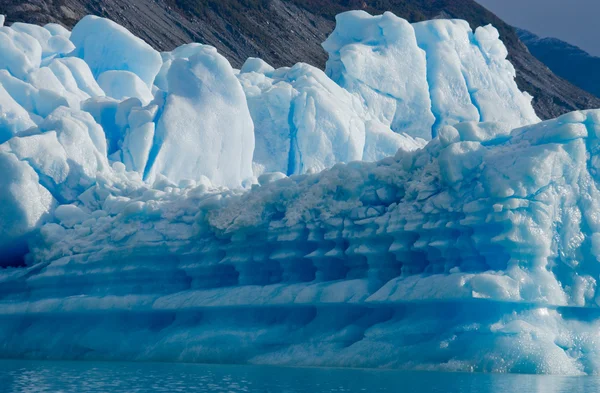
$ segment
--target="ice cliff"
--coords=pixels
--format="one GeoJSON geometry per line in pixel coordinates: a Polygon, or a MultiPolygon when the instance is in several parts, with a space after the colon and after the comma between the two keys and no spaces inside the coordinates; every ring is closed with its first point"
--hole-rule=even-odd
{"type": "Polygon", "coordinates": [[[250,59],[237,71],[212,47],[192,43],[162,55],[121,27],[105,19],[87,16],[70,33],[58,25],[0,27],[0,184],[0,249],[4,268],[0,270],[0,356],[67,359],[123,359],[369,367],[579,374],[600,372],[600,347],[597,340],[600,261],[600,207],[599,180],[600,111],[575,112],[551,121],[538,122],[527,95],[519,91],[497,31],[489,25],[473,32],[464,21],[436,20],[412,25],[388,12],[380,17],[354,11],[339,16],[335,31],[323,45],[330,57],[325,73],[304,63],[276,70],[259,59],[250,59]]]}

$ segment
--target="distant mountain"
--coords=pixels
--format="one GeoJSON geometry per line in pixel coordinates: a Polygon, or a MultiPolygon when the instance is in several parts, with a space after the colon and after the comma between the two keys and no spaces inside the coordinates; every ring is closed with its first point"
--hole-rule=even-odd
{"type": "Polygon", "coordinates": [[[0,0],[0,14],[6,14],[8,23],[18,21],[42,24],[53,21],[71,27],[85,14],[94,14],[113,19],[160,50],[169,50],[181,44],[194,41],[213,45],[238,68],[248,56],[260,57],[276,67],[291,65],[297,62],[304,62],[323,68],[327,57],[320,45],[335,27],[335,14],[352,9],[362,9],[373,14],[378,14],[388,10],[412,22],[441,17],[466,19],[473,28],[490,23],[497,27],[509,51],[509,60],[515,65],[519,87],[535,96],[534,105],[539,116],[543,118],[551,118],[575,109],[600,108],[600,99],[556,76],[541,62],[531,55],[512,27],[472,0],[23,0],[0,0]]]}
{"type": "Polygon", "coordinates": [[[515,29],[521,40],[535,57],[545,64],[557,75],[565,79],[584,90],[588,91],[596,96],[600,96],[600,57],[593,56],[576,46],[555,38],[542,38],[526,30],[520,29],[515,29]]]}

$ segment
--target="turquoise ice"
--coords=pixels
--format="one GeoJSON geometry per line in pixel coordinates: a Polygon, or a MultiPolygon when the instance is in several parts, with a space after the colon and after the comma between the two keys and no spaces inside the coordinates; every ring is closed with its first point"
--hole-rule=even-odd
{"type": "Polygon", "coordinates": [[[519,91],[497,31],[491,25],[472,31],[464,21],[435,20],[412,25],[388,12],[380,17],[356,11],[338,16],[338,26],[323,46],[331,55],[325,72],[305,64],[275,70],[259,59],[250,59],[237,71],[212,47],[194,43],[161,54],[113,22],[87,16],[70,32],[56,26],[0,26],[0,119],[0,299],[0,357],[61,359],[178,361],[316,366],[383,367],[425,370],[594,374],[600,372],[597,311],[600,240],[599,149],[600,111],[575,112],[541,123],[531,107],[531,97],[519,91]]]}

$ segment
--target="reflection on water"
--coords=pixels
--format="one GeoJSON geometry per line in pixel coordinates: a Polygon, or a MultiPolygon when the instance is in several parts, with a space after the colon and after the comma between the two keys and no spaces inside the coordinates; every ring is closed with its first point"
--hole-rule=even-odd
{"type": "Polygon", "coordinates": [[[183,364],[75,362],[50,362],[2,360],[0,364],[0,392],[75,392],[79,393],[94,392],[164,392],[259,393],[373,392],[432,393],[466,392],[473,393],[527,393],[600,392],[600,377],[570,377],[548,376],[414,372],[369,370],[285,368],[253,366],[230,366],[183,364]]]}

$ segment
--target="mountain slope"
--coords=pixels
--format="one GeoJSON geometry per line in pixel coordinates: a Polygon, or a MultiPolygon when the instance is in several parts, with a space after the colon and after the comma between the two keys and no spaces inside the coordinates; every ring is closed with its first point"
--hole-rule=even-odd
{"type": "Polygon", "coordinates": [[[576,46],[555,38],[542,38],[526,30],[516,29],[517,33],[522,41],[533,55],[545,64],[557,75],[567,80],[578,87],[600,97],[600,76],[597,72],[600,68],[600,58],[593,56],[576,46]]]}
{"type": "Polygon", "coordinates": [[[600,99],[576,87],[555,75],[542,63],[530,54],[513,29],[493,14],[471,0],[378,0],[374,1],[352,0],[130,0],[30,0],[16,3],[12,0],[0,0],[0,14],[7,14],[7,22],[21,21],[35,23],[59,22],[71,28],[84,14],[94,14],[113,19],[160,50],[169,50],[182,43],[194,41],[213,45],[238,68],[248,56],[260,57],[277,67],[291,65],[297,62],[304,62],[323,68],[327,57],[320,45],[335,27],[335,14],[352,9],[363,9],[373,14],[389,10],[412,22],[439,17],[466,19],[474,27],[491,23],[498,28],[509,51],[509,59],[515,65],[519,87],[535,96],[534,106],[540,117],[551,118],[572,110],[600,107],[600,99]]]}

